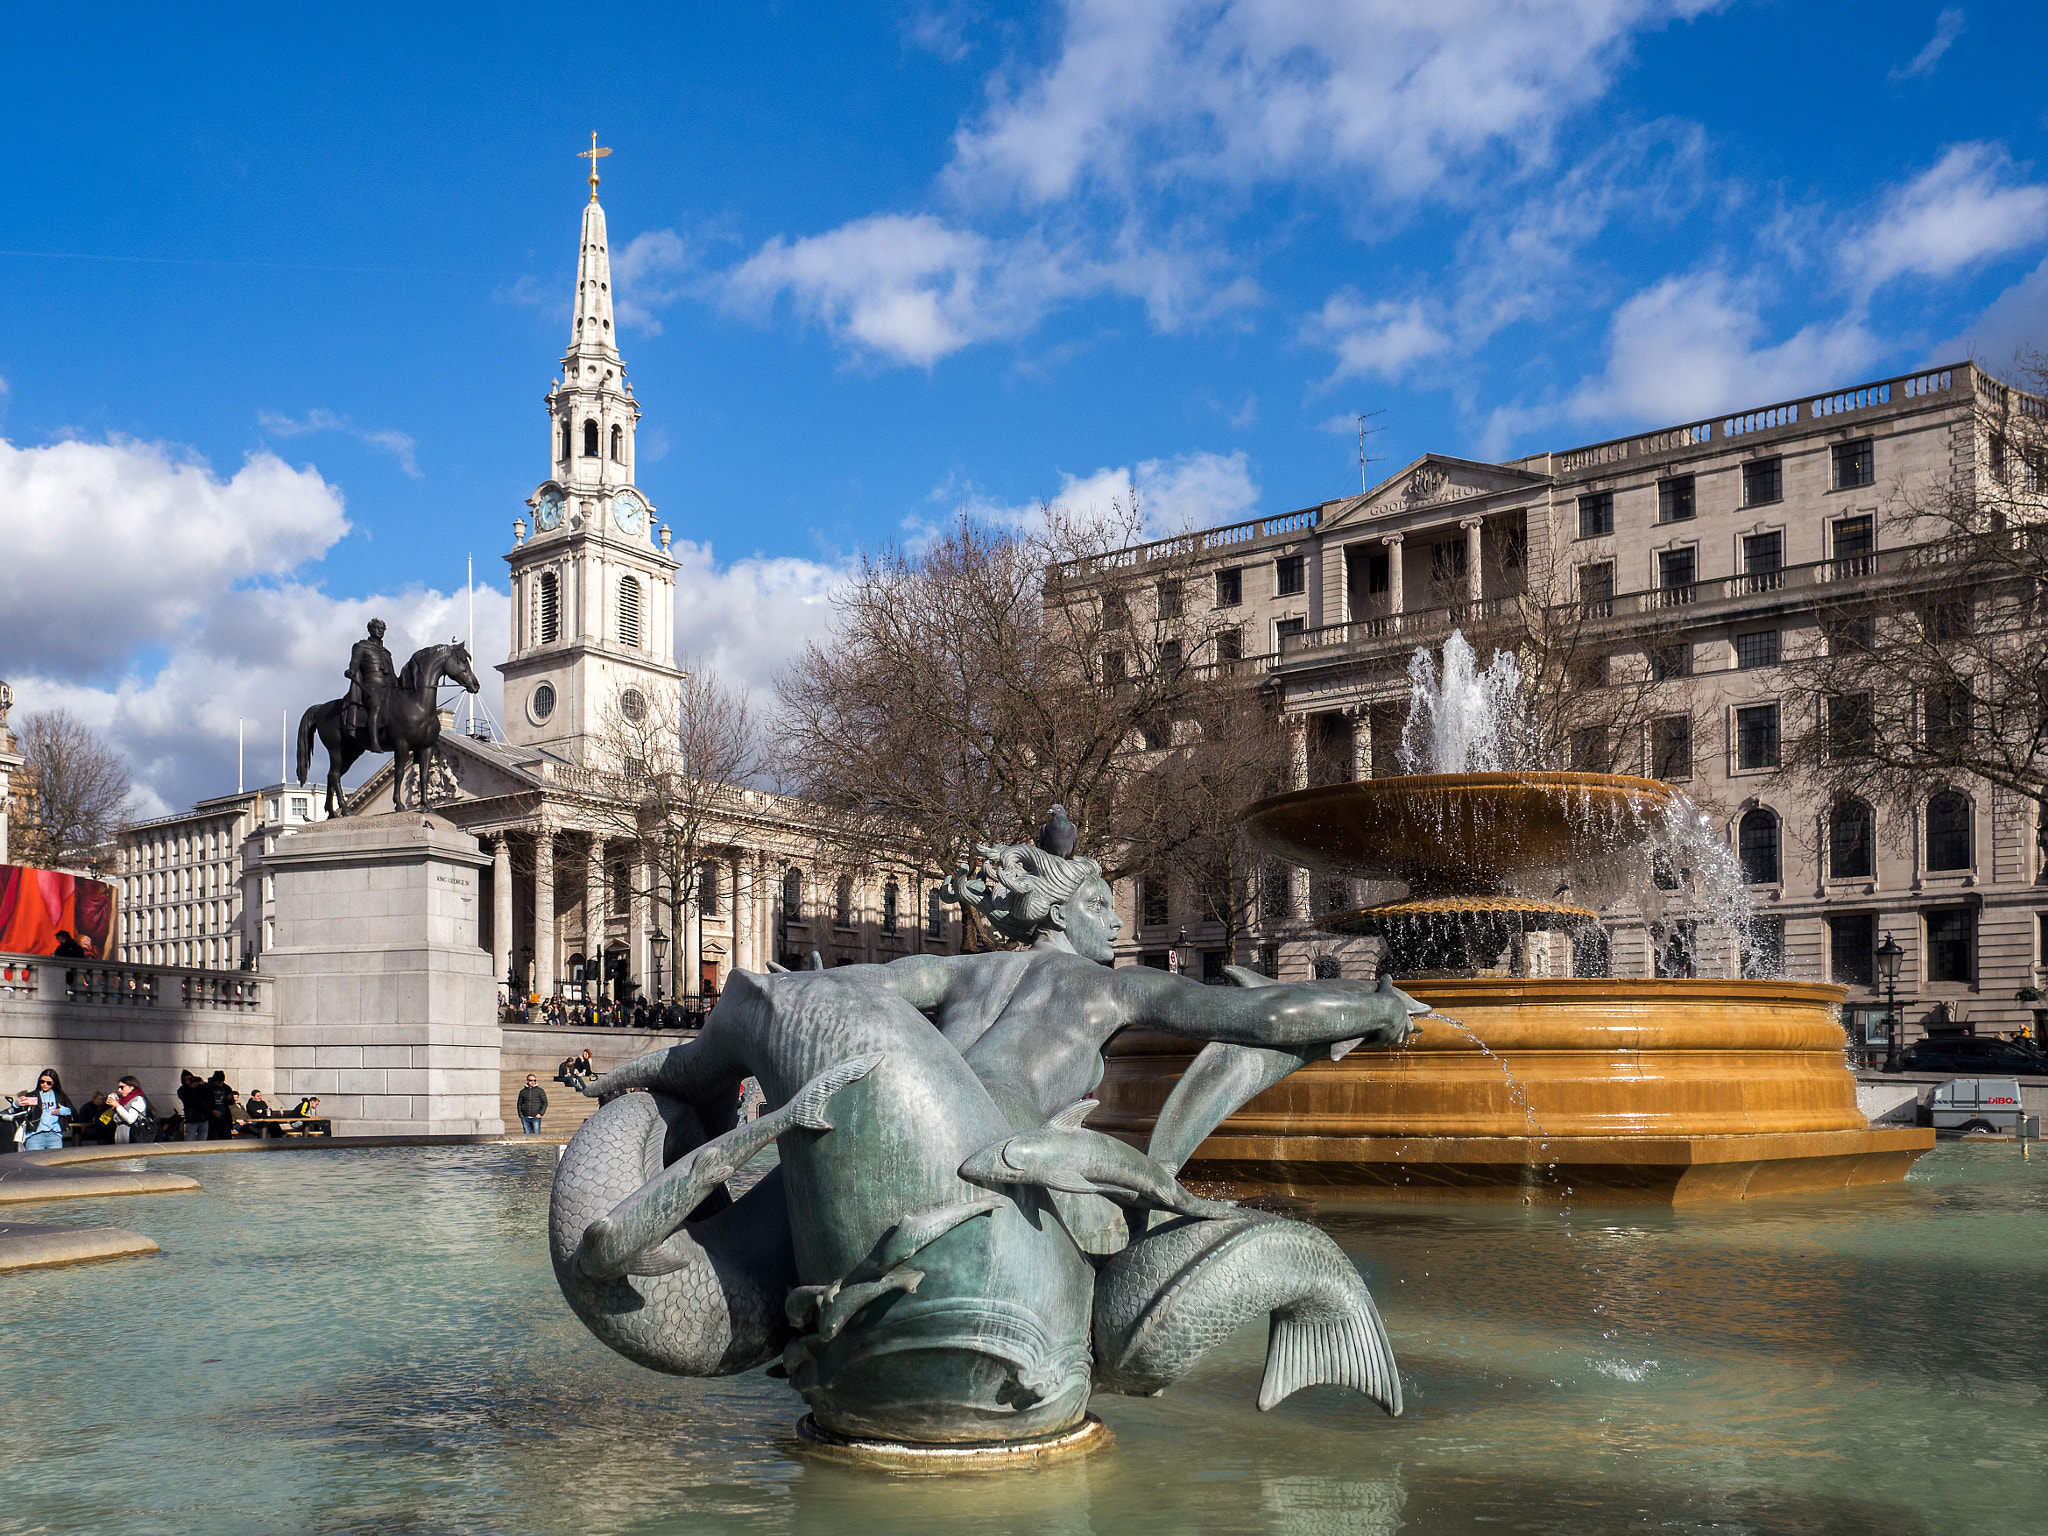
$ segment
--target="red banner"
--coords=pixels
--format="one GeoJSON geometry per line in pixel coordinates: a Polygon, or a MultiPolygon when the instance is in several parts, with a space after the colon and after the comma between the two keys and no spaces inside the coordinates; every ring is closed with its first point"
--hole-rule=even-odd
{"type": "Polygon", "coordinates": [[[112,886],[99,880],[12,864],[0,864],[0,952],[41,955],[55,954],[59,931],[69,932],[90,957],[101,959],[111,958],[115,895],[112,886]]]}

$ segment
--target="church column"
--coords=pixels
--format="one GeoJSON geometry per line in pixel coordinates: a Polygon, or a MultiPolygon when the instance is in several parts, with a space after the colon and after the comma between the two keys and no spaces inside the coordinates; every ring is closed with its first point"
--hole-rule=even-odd
{"type": "Polygon", "coordinates": [[[1404,577],[1402,556],[1403,535],[1397,533],[1384,536],[1382,542],[1388,552],[1389,569],[1388,610],[1390,615],[1398,617],[1404,612],[1404,577]]]}
{"type": "Polygon", "coordinates": [[[693,882],[685,914],[684,931],[675,947],[678,967],[676,992],[679,997],[696,1001],[699,995],[702,926],[701,909],[697,897],[699,891],[694,883],[698,878],[696,870],[685,870],[685,878],[693,882]]]}
{"type": "Polygon", "coordinates": [[[557,967],[554,890],[554,851],[552,830],[543,823],[536,833],[534,864],[534,922],[532,946],[535,952],[531,988],[545,1000],[555,992],[557,967]]]}
{"type": "Polygon", "coordinates": [[[737,849],[733,857],[734,898],[733,903],[733,952],[730,964],[752,971],[766,970],[758,962],[755,954],[754,853],[747,849],[737,849]]]}
{"type": "Polygon", "coordinates": [[[1290,754],[1290,788],[1298,790],[1308,787],[1309,780],[1308,747],[1309,716],[1297,713],[1286,717],[1290,754]]]}
{"type": "Polygon", "coordinates": [[[1361,782],[1371,777],[1372,749],[1371,709],[1362,704],[1353,707],[1348,711],[1352,724],[1350,777],[1355,782],[1361,782]]]}
{"type": "Polygon", "coordinates": [[[604,989],[603,964],[608,903],[604,863],[604,842],[599,834],[591,834],[587,843],[584,874],[584,935],[583,946],[586,958],[586,983],[592,990],[585,995],[590,996],[604,989]]]}
{"type": "Polygon", "coordinates": [[[631,846],[628,853],[628,966],[630,978],[640,989],[636,996],[652,999],[652,975],[649,959],[648,935],[650,931],[645,860],[639,847],[631,846]]]}
{"type": "Polygon", "coordinates": [[[492,955],[495,983],[509,995],[509,977],[512,948],[513,900],[509,834],[501,831],[494,840],[492,868],[492,955]]]}
{"type": "Polygon", "coordinates": [[[1482,533],[1483,519],[1475,516],[1461,520],[1460,525],[1465,532],[1467,595],[1469,601],[1477,605],[1483,598],[1482,545],[1482,533]]]}

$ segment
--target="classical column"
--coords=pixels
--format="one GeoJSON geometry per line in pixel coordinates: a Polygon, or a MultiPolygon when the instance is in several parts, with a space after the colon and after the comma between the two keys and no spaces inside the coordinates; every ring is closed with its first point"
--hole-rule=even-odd
{"type": "Polygon", "coordinates": [[[677,980],[676,993],[677,997],[694,999],[700,996],[702,920],[696,869],[685,869],[683,873],[684,879],[690,882],[683,934],[678,936],[674,947],[677,958],[677,980]]]}
{"type": "Polygon", "coordinates": [[[531,988],[544,999],[555,992],[557,967],[554,889],[554,851],[552,830],[544,825],[536,832],[534,858],[534,911],[532,943],[534,958],[531,988]]]}
{"type": "Polygon", "coordinates": [[[593,832],[587,841],[584,876],[584,948],[586,959],[586,996],[593,996],[605,985],[603,968],[608,904],[603,838],[593,832]]]}
{"type": "Polygon", "coordinates": [[[1308,763],[1308,716],[1294,713],[1287,718],[1289,737],[1291,768],[1291,788],[1302,789],[1309,786],[1308,763]]]}
{"type": "Polygon", "coordinates": [[[755,971],[763,971],[766,967],[759,964],[755,955],[754,852],[740,848],[733,853],[733,953],[729,964],[755,971]]]}
{"type": "Polygon", "coordinates": [[[1352,758],[1349,777],[1356,783],[1371,778],[1372,746],[1372,731],[1370,709],[1364,705],[1357,705],[1348,710],[1351,722],[1352,758]]]}
{"type": "Polygon", "coordinates": [[[506,989],[509,1000],[509,978],[511,965],[513,912],[512,872],[508,832],[500,832],[494,842],[492,864],[493,899],[492,910],[492,954],[495,984],[506,989]]]}
{"type": "Polygon", "coordinates": [[[1404,578],[1402,558],[1403,534],[1396,533],[1384,536],[1382,541],[1388,552],[1389,572],[1388,602],[1390,615],[1399,616],[1404,612],[1404,578]]]}
{"type": "Polygon", "coordinates": [[[640,988],[639,996],[651,998],[652,973],[649,958],[648,934],[650,930],[645,862],[638,847],[629,852],[628,885],[628,966],[630,977],[640,988]]]}
{"type": "Polygon", "coordinates": [[[1483,598],[1482,549],[1482,518],[1476,516],[1460,520],[1460,525],[1466,536],[1466,568],[1468,600],[1476,604],[1483,598]]]}

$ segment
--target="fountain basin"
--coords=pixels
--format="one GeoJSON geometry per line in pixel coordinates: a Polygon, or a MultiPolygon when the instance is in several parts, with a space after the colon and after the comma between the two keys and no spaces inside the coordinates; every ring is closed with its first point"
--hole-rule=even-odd
{"type": "MultiPolygon", "coordinates": [[[[1397,1050],[1365,1050],[1305,1068],[1246,1103],[1204,1142],[1182,1173],[1189,1179],[1227,1183],[1253,1194],[1684,1201],[1738,1198],[1895,1181],[1934,1143],[1932,1131],[1869,1127],[1857,1107],[1835,1011],[1845,993],[1832,985],[1781,981],[1477,978],[1417,980],[1409,990],[1471,1031],[1425,1017],[1421,1034],[1397,1050]]],[[[1143,1145],[1160,1107],[1200,1046],[1171,1036],[1129,1031],[1111,1044],[1091,1126],[1143,1145]]]]}

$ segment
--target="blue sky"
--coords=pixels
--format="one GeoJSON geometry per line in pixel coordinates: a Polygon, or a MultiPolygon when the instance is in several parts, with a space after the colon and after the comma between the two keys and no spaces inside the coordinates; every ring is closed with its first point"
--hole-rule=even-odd
{"type": "Polygon", "coordinates": [[[827,618],[830,583],[848,555],[971,506],[1000,516],[1047,497],[1099,502],[1136,481],[1161,526],[1280,511],[1357,489],[1350,413],[1377,410],[1384,471],[1428,450],[1490,458],[1589,441],[1972,354],[1996,366],[2048,332],[2048,24],[2042,7],[1541,0],[1526,4],[1074,4],[550,8],[40,8],[10,22],[19,149],[0,231],[0,496],[12,523],[0,665],[26,708],[62,702],[99,722],[133,759],[149,811],[230,785],[236,719],[273,741],[279,713],[334,693],[349,637],[376,611],[416,645],[466,623],[462,559],[477,554],[480,660],[503,655],[502,563],[511,521],[548,467],[542,397],[565,343],[587,134],[600,132],[623,348],[645,410],[639,476],[681,541],[680,647],[755,689],[827,618]]]}

